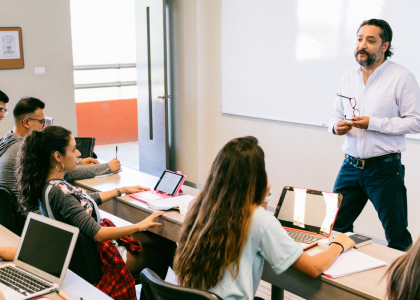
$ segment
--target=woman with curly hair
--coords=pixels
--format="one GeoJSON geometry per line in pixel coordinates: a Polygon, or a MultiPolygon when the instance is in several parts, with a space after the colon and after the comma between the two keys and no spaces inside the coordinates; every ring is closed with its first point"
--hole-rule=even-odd
{"type": "Polygon", "coordinates": [[[263,152],[256,138],[250,136],[231,140],[221,150],[214,161],[208,178],[201,192],[190,208],[183,225],[174,264],[174,270],[180,285],[212,291],[224,299],[254,299],[263,270],[264,258],[270,263],[274,271],[279,274],[291,266],[303,273],[316,278],[330,267],[342,251],[354,246],[354,242],[344,234],[339,233],[330,248],[312,257],[303,252],[302,248],[290,238],[277,219],[261,206],[269,192],[263,152]]]}
{"type": "Polygon", "coordinates": [[[16,175],[20,194],[18,200],[22,212],[30,212],[39,208],[43,215],[74,226],[78,227],[82,233],[96,241],[99,252],[103,275],[97,287],[115,299],[136,299],[133,277],[129,273],[136,273],[147,267],[159,274],[162,278],[166,277],[168,267],[172,265],[176,244],[144,229],[162,224],[154,222],[163,212],[155,212],[141,222],[130,226],[116,227],[109,220],[101,218],[98,205],[119,195],[140,192],[148,189],[138,186],[124,187],[106,192],[88,194],[72,185],[64,180],[64,170],[72,171],[76,169],[80,153],[76,148],[76,142],[70,131],[58,126],[50,126],[41,131],[32,131],[25,139],[18,155],[16,175]]]}

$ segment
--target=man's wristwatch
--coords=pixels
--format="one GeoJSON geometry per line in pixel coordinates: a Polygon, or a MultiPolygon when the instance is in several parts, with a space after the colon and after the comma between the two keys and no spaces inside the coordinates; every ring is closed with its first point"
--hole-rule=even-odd
{"type": "Polygon", "coordinates": [[[119,189],[120,188],[116,188],[118,195],[119,196],[121,196],[122,193],[121,192],[119,189]]]}

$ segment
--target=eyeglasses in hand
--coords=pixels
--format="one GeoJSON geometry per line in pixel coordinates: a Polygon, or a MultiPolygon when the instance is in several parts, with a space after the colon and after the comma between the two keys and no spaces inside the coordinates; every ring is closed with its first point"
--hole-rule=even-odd
{"type": "MultiPolygon", "coordinates": [[[[353,97],[354,98],[344,96],[337,93],[337,96],[348,99],[353,110],[353,116],[358,117],[360,116],[360,111],[357,109],[356,108],[357,103],[355,98],[353,97]]],[[[345,120],[352,120],[352,118],[348,119],[346,118],[346,114],[344,117],[345,120]]]]}

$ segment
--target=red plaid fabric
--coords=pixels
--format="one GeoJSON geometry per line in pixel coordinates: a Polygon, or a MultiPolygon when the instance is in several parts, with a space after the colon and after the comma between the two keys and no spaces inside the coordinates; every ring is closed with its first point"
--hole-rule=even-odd
{"type": "MultiPolygon", "coordinates": [[[[102,269],[103,275],[100,281],[96,287],[115,300],[136,300],[135,282],[133,277],[129,271],[126,265],[112,241],[107,241],[103,242],[97,243],[97,247],[99,251],[102,265],[102,269]]],[[[118,244],[126,247],[128,251],[133,252],[141,251],[142,248],[140,242],[133,239],[129,236],[117,240],[118,244]]],[[[116,227],[113,222],[105,218],[99,223],[103,227],[116,227]]]]}

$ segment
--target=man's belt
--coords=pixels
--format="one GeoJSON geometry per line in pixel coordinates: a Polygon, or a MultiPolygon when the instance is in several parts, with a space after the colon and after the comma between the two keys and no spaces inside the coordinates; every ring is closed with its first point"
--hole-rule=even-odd
{"type": "Polygon", "coordinates": [[[366,159],[362,159],[351,156],[347,154],[345,154],[346,161],[350,163],[353,166],[360,169],[363,169],[369,166],[376,165],[382,163],[388,162],[401,159],[401,153],[392,153],[386,155],[375,157],[370,158],[366,159]]]}

